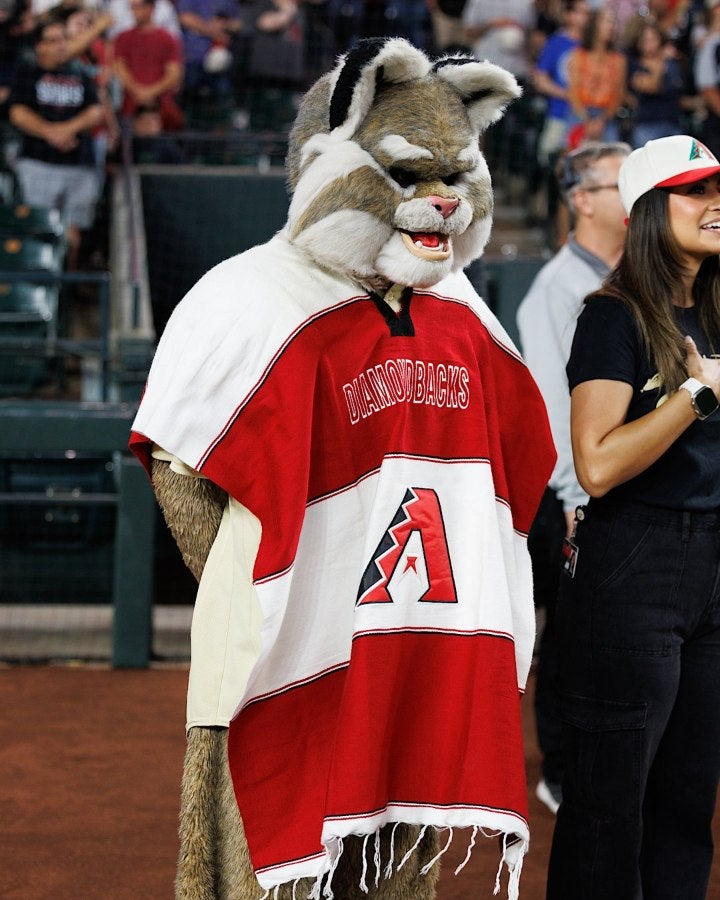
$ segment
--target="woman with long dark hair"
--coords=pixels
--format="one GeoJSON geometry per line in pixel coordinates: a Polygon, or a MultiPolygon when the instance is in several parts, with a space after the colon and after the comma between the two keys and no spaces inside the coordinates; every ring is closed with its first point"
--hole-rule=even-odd
{"type": "Polygon", "coordinates": [[[712,858],[711,825],[720,770],[720,414],[717,410],[720,396],[720,162],[691,136],[678,135],[649,142],[626,158],[619,173],[619,191],[629,218],[624,254],[600,290],[589,297],[579,319],[567,370],[571,392],[571,429],[576,475],[592,499],[578,510],[576,535],[566,543],[557,617],[561,670],[561,713],[564,725],[565,775],[549,870],[548,900],[637,900],[700,900],[705,897],[712,858]]]}

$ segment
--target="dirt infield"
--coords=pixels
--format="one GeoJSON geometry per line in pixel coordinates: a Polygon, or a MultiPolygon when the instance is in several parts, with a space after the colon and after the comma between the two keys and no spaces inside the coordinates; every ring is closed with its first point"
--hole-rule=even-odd
{"type": "MultiPolygon", "coordinates": [[[[0,706],[4,723],[0,755],[0,893],[2,900],[171,900],[177,844],[176,827],[179,783],[184,749],[184,710],[187,673],[184,668],[156,668],[145,671],[82,667],[19,667],[0,667],[0,706]]],[[[457,878],[452,872],[465,855],[466,844],[462,836],[447,853],[438,894],[439,900],[477,900],[492,897],[498,856],[495,841],[478,841],[470,863],[457,878]]],[[[542,900],[553,818],[530,794],[532,846],[523,870],[521,900],[542,900]]],[[[532,679],[524,705],[529,786],[534,789],[539,768],[531,711],[532,679]]],[[[720,861],[717,853],[709,900],[720,900],[720,861]]],[[[715,840],[720,843],[720,817],[716,816],[715,840]]]]}

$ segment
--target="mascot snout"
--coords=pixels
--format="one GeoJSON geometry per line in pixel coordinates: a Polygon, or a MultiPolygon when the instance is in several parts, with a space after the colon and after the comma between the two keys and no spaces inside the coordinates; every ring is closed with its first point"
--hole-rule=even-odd
{"type": "Polygon", "coordinates": [[[445,198],[435,195],[433,195],[427,198],[430,203],[441,215],[446,220],[455,210],[459,204],[459,200],[445,198]]]}

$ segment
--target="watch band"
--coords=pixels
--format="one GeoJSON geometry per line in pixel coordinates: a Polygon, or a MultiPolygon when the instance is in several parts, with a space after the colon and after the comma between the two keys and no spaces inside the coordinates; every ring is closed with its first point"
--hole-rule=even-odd
{"type": "Polygon", "coordinates": [[[694,411],[699,420],[703,420],[717,410],[719,405],[718,400],[712,388],[695,378],[691,377],[680,385],[680,389],[685,389],[690,393],[691,403],[694,411]]]}

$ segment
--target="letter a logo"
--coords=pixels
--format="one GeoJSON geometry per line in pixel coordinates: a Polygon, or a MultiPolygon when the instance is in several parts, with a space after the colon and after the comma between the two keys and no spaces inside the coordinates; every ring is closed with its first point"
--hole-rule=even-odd
{"type": "Polygon", "coordinates": [[[714,156],[705,145],[693,138],[689,159],[691,160],[698,159],[705,159],[717,162],[714,156]]]}
{"type": "Polygon", "coordinates": [[[414,602],[457,603],[457,599],[441,509],[435,490],[422,488],[409,488],[393,519],[373,555],[362,577],[356,605],[375,603],[414,602]]]}

